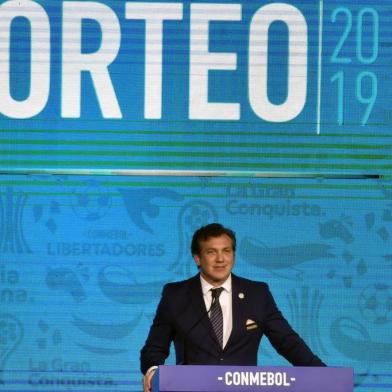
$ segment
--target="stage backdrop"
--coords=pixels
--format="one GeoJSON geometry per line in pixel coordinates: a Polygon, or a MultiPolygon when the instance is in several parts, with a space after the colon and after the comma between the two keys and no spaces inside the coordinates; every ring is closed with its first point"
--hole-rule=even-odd
{"type": "MultiPolygon", "coordinates": [[[[138,358],[164,284],[192,276],[197,272],[189,251],[190,236],[199,226],[216,220],[236,230],[238,239],[235,272],[242,276],[268,282],[281,310],[310,346],[328,365],[354,367],[356,391],[392,390],[392,231],[391,130],[392,122],[391,35],[392,6],[389,1],[220,1],[54,1],[8,0],[0,3],[0,391],[141,391],[138,358]]],[[[264,339],[259,354],[259,365],[286,365],[264,339]]]]}

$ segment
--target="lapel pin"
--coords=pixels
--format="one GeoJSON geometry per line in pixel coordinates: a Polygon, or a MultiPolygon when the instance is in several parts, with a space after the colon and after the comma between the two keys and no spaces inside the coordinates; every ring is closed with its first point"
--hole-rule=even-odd
{"type": "Polygon", "coordinates": [[[242,292],[238,294],[238,296],[240,299],[244,299],[245,297],[244,292],[243,294],[242,292]]]}

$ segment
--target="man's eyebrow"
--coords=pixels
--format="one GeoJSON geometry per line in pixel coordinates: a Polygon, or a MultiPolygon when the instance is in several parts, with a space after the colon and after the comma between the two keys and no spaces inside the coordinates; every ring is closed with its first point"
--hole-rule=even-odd
{"type": "MultiPolygon", "coordinates": [[[[221,248],[217,247],[209,247],[205,249],[207,250],[205,251],[212,250],[218,250],[221,248]]],[[[232,250],[232,247],[230,246],[226,246],[220,249],[224,250],[232,250]]]]}

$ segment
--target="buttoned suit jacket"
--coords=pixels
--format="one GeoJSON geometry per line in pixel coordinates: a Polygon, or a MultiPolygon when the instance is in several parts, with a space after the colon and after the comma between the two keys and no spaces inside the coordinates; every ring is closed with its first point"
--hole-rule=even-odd
{"type": "Polygon", "coordinates": [[[164,286],[161,299],[147,339],[140,356],[142,373],[146,372],[151,366],[163,364],[169,353],[171,342],[174,342],[177,364],[230,365],[257,365],[257,354],[262,336],[266,335],[275,349],[290,362],[297,366],[325,366],[323,362],[314,354],[281,314],[266,283],[253,281],[238,277],[232,273],[232,312],[233,324],[232,331],[226,346],[222,349],[219,345],[208,316],[202,292],[201,283],[199,275],[180,282],[170,283],[164,286]]]}

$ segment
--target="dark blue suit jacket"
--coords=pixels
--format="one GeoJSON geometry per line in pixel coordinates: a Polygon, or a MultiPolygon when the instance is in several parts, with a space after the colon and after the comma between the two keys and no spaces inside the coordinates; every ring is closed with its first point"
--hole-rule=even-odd
{"type": "Polygon", "coordinates": [[[175,347],[177,364],[186,364],[257,365],[257,354],[261,338],[265,334],[278,352],[294,365],[299,366],[325,366],[291,327],[278,309],[266,283],[258,282],[238,277],[232,274],[232,296],[233,330],[223,351],[219,346],[206,311],[199,275],[187,280],[165,285],[159,305],[145,345],[141,351],[141,370],[144,374],[151,366],[163,364],[169,353],[170,345],[173,340],[175,347]],[[250,326],[248,320],[252,320],[256,323],[250,326]]]}

